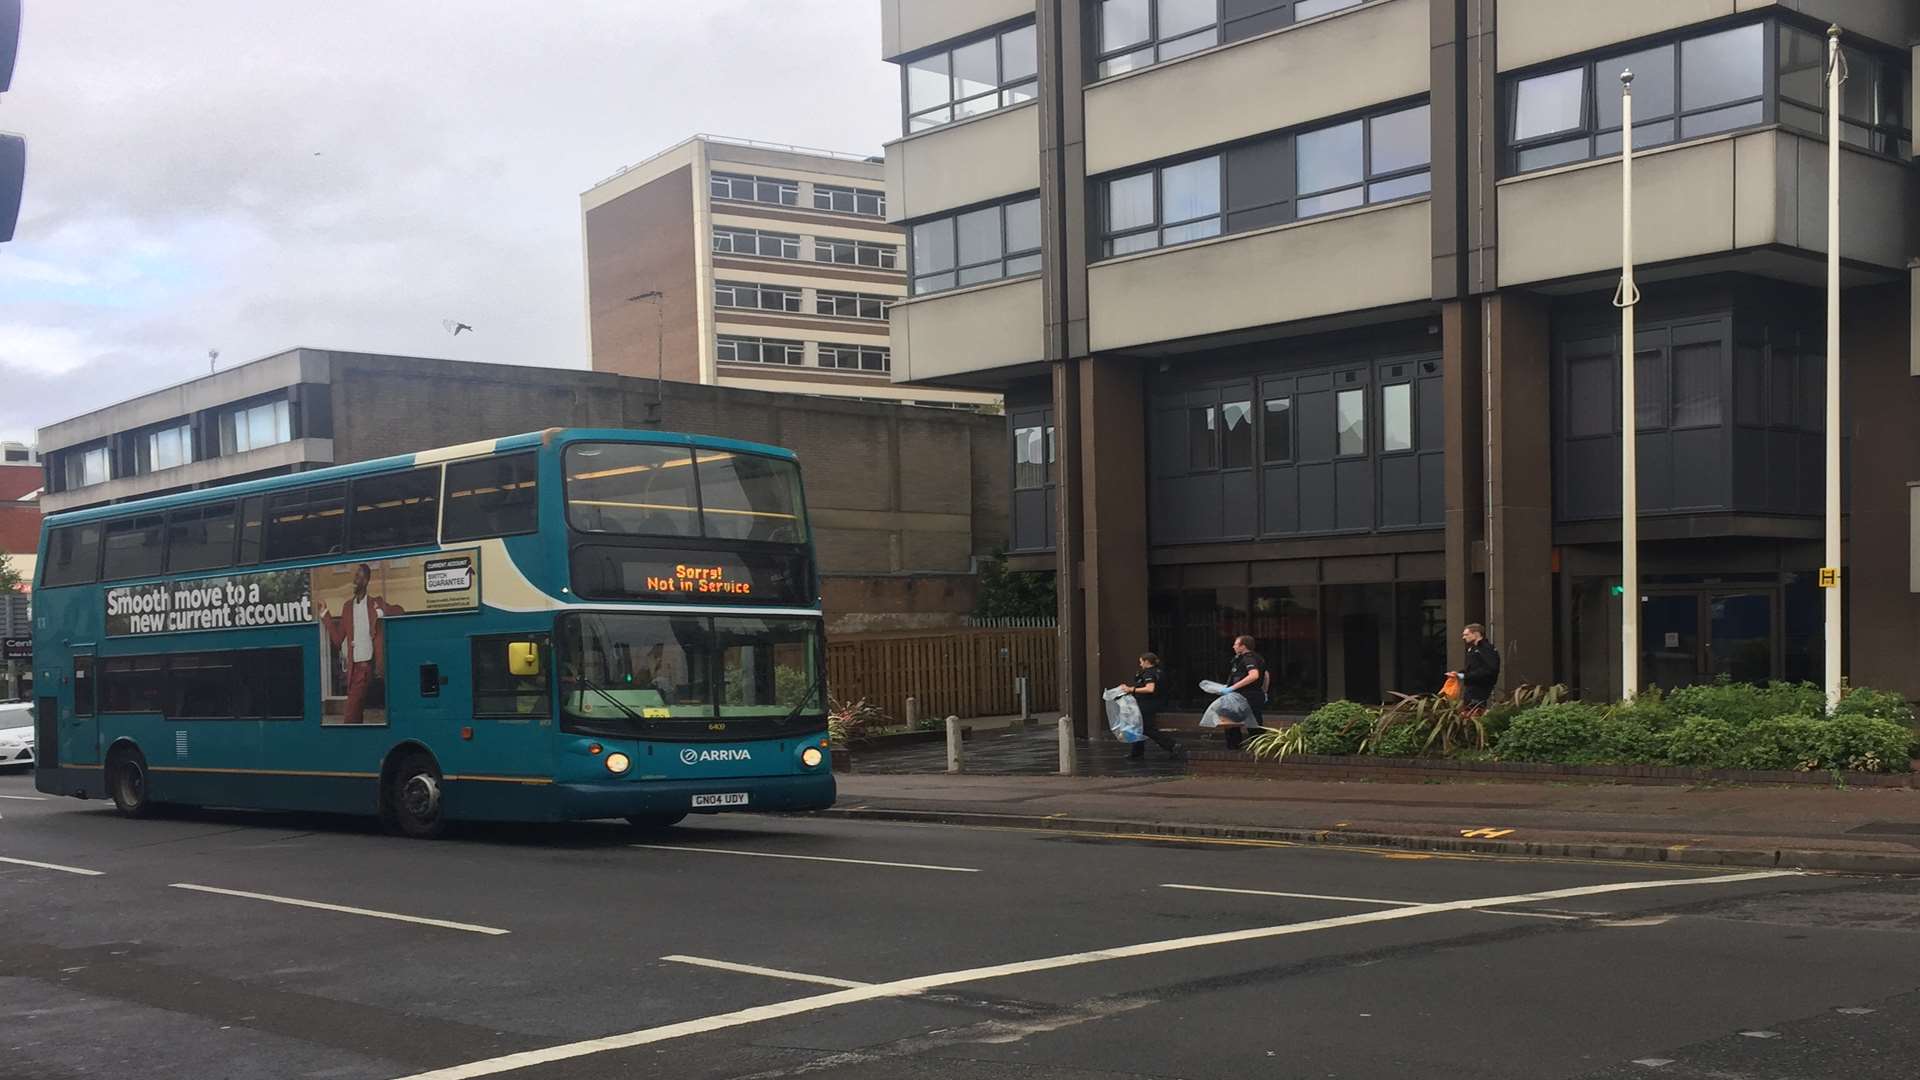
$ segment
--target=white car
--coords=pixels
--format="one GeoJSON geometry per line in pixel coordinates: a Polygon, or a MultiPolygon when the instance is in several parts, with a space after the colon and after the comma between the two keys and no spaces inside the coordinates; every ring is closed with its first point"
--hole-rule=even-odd
{"type": "Polygon", "coordinates": [[[30,703],[0,704],[0,770],[31,768],[35,760],[35,732],[30,703]]]}

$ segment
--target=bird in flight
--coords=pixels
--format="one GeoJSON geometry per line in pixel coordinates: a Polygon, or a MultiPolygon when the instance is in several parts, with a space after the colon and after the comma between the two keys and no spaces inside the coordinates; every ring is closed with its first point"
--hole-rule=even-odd
{"type": "Polygon", "coordinates": [[[442,322],[444,328],[455,337],[462,331],[473,332],[473,327],[468,324],[449,319],[443,319],[442,322]]]}

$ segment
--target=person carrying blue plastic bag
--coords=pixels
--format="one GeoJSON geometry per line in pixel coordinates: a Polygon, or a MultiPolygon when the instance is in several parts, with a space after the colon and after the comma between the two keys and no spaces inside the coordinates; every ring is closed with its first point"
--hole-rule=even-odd
{"type": "Polygon", "coordinates": [[[1254,651],[1255,640],[1250,635],[1241,635],[1234,640],[1234,657],[1228,684],[1202,681],[1201,690],[1220,695],[1203,716],[1201,725],[1222,727],[1228,749],[1235,750],[1241,746],[1247,729],[1260,729],[1265,701],[1264,689],[1267,667],[1263,657],[1254,651]]]}
{"type": "Polygon", "coordinates": [[[1133,698],[1131,689],[1124,685],[1107,689],[1103,694],[1109,727],[1117,738],[1126,743],[1144,745],[1143,721],[1140,709],[1133,698]]]}
{"type": "Polygon", "coordinates": [[[1140,738],[1133,740],[1129,759],[1140,760],[1145,757],[1145,740],[1152,740],[1176,760],[1186,756],[1178,741],[1158,728],[1156,721],[1164,695],[1161,685],[1163,680],[1159,657],[1149,651],[1138,656],[1139,669],[1133,677],[1123,684],[1140,715],[1140,738]]]}

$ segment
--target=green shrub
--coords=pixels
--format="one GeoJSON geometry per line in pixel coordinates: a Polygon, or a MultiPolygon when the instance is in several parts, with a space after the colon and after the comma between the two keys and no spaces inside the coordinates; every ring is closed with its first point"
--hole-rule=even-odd
{"type": "Polygon", "coordinates": [[[1368,746],[1368,752],[1381,757],[1408,758],[1420,756],[1426,750],[1426,735],[1416,723],[1402,721],[1391,723],[1383,723],[1368,746]]]}
{"type": "Polygon", "coordinates": [[[1357,754],[1373,729],[1377,716],[1375,709],[1349,701],[1338,701],[1322,706],[1299,723],[1305,753],[1313,755],[1348,755],[1357,754]]]}
{"type": "Polygon", "coordinates": [[[1808,682],[1792,683],[1776,682],[1769,684],[1760,691],[1762,700],[1766,702],[1773,716],[1826,715],[1825,691],[1819,686],[1808,682]]]}
{"type": "Polygon", "coordinates": [[[1741,768],[1761,770],[1813,770],[1821,767],[1823,760],[1823,729],[1829,723],[1816,715],[1768,717],[1748,725],[1739,734],[1739,764],[1741,768]]]}
{"type": "Polygon", "coordinates": [[[1565,761],[1569,764],[1610,764],[1615,765],[1646,764],[1665,760],[1667,735],[1650,727],[1643,716],[1630,710],[1610,710],[1594,724],[1590,746],[1565,761]]]}
{"type": "Polygon", "coordinates": [[[1911,769],[1913,730],[1904,724],[1867,715],[1838,715],[1823,722],[1817,747],[1823,767],[1870,772],[1905,772],[1911,769]]]}
{"type": "Polygon", "coordinates": [[[1738,766],[1740,758],[1739,732],[1724,720],[1710,717],[1689,716],[1681,719],[1667,736],[1664,760],[1670,765],[1704,768],[1732,768],[1738,766]]]}
{"type": "Polygon", "coordinates": [[[1853,688],[1844,692],[1840,701],[1834,712],[1835,716],[1857,716],[1888,721],[1910,728],[1914,725],[1915,715],[1911,706],[1901,694],[1864,688],[1853,688]]]}
{"type": "Polygon", "coordinates": [[[1614,715],[1633,720],[1651,731],[1666,732],[1678,726],[1683,717],[1656,686],[1643,692],[1631,702],[1614,706],[1614,715]]]}
{"type": "Polygon", "coordinates": [[[1561,702],[1525,710],[1514,717],[1496,747],[1498,757],[1503,760],[1534,762],[1566,762],[1592,750],[1595,744],[1597,728],[1605,716],[1605,711],[1597,706],[1581,702],[1561,702]]]}
{"type": "Polygon", "coordinates": [[[1766,688],[1722,680],[1714,683],[1703,684],[1676,689],[1665,697],[1665,703],[1676,715],[1705,717],[1723,721],[1736,728],[1745,728],[1754,723],[1793,713],[1781,711],[1766,688]]]}

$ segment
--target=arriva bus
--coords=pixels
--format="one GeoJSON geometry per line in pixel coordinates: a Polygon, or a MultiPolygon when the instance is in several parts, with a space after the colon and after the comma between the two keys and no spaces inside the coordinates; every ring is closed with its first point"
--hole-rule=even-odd
{"type": "Polygon", "coordinates": [[[824,647],[818,584],[797,462],[788,450],[721,439],[653,432],[549,431],[57,515],[44,523],[33,615],[39,791],[108,798],[132,818],[169,804],[377,814],[408,836],[434,836],[453,820],[556,820],[623,817],[644,828],[673,825],[690,812],[824,809],[835,799],[825,729],[824,647]]]}

